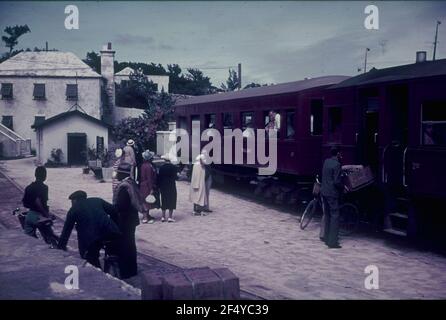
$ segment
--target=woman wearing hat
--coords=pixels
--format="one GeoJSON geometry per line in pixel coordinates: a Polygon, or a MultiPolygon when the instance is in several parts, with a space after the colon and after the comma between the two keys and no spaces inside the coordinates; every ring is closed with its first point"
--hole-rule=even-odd
{"type": "Polygon", "coordinates": [[[142,153],[143,160],[143,164],[141,166],[141,170],[139,188],[141,196],[143,200],[144,209],[142,213],[143,213],[143,218],[142,223],[152,223],[155,221],[153,217],[151,217],[149,213],[150,209],[155,206],[151,203],[147,202],[146,198],[153,193],[156,183],[156,172],[151,163],[154,153],[148,150],[142,153]]]}
{"type": "Polygon", "coordinates": [[[119,183],[118,179],[117,178],[117,171],[120,164],[122,160],[123,151],[121,148],[117,148],[115,151],[115,157],[116,159],[113,166],[112,182],[112,186],[113,196],[114,196],[116,189],[116,188],[119,183]]]}
{"type": "Polygon", "coordinates": [[[166,210],[169,210],[169,215],[168,222],[176,222],[173,218],[173,210],[176,209],[177,195],[176,183],[177,175],[177,168],[170,161],[169,155],[165,155],[161,157],[166,161],[159,169],[158,182],[160,192],[161,200],[162,217],[161,220],[162,222],[166,221],[166,210]]]}
{"type": "Polygon", "coordinates": [[[130,177],[131,171],[131,166],[126,163],[121,163],[118,168],[117,173],[117,178],[119,182],[113,198],[113,203],[115,206],[118,213],[115,218],[115,222],[118,226],[122,234],[118,246],[118,260],[120,272],[120,277],[124,279],[135,276],[137,273],[137,256],[135,236],[135,232],[136,228],[139,224],[139,219],[138,212],[142,212],[144,207],[142,199],[140,195],[138,187],[134,179],[130,177]]]}
{"type": "Polygon", "coordinates": [[[135,152],[133,147],[134,147],[135,142],[131,139],[127,141],[127,145],[123,148],[122,163],[127,163],[132,166],[131,167],[131,176],[134,180],[135,176],[136,164],[137,166],[135,152]]]}

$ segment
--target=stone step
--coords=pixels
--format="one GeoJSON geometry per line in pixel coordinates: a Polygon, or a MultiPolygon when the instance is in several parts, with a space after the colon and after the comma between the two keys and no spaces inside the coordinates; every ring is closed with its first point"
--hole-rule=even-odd
{"type": "Polygon", "coordinates": [[[399,236],[405,236],[403,237],[407,236],[407,232],[406,231],[392,228],[389,228],[382,230],[387,233],[399,236]]]}
{"type": "Polygon", "coordinates": [[[392,212],[394,213],[390,213],[389,216],[394,217],[400,218],[403,219],[408,219],[408,215],[404,213],[396,212],[392,212]]]}

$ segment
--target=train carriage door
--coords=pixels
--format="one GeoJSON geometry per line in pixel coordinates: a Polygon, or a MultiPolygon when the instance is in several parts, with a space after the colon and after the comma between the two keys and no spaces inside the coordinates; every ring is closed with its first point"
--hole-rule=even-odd
{"type": "Polygon", "coordinates": [[[383,164],[382,181],[392,187],[399,188],[403,185],[403,169],[404,153],[407,147],[408,133],[408,87],[399,85],[401,86],[392,86],[387,89],[386,96],[387,97],[386,106],[389,117],[386,121],[386,126],[388,126],[389,139],[386,141],[383,153],[383,164]]]}
{"type": "Polygon", "coordinates": [[[364,124],[362,153],[363,155],[363,163],[370,166],[374,172],[377,172],[379,161],[379,138],[378,134],[379,130],[379,98],[377,90],[366,90],[363,94],[362,100],[364,104],[364,120],[363,124],[364,124]]]}

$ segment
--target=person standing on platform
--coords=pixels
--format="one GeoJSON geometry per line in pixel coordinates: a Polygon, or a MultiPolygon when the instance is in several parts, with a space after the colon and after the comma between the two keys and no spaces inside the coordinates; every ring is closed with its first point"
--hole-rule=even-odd
{"type": "Polygon", "coordinates": [[[113,165],[112,183],[112,187],[113,195],[114,195],[116,188],[119,183],[118,179],[117,178],[117,170],[122,160],[123,150],[120,148],[119,148],[115,150],[115,157],[116,159],[113,165]]]}
{"type": "Polygon", "coordinates": [[[153,193],[156,186],[156,182],[157,178],[156,176],[156,172],[151,163],[154,153],[148,150],[147,150],[142,154],[143,160],[140,171],[140,178],[139,189],[140,193],[143,203],[144,207],[142,223],[154,223],[155,219],[151,216],[149,212],[153,208],[153,204],[146,201],[146,198],[153,193]]]}
{"type": "Polygon", "coordinates": [[[137,167],[135,151],[133,147],[135,143],[131,138],[130,140],[128,140],[127,144],[123,149],[123,158],[121,162],[124,163],[128,163],[131,167],[131,176],[134,180],[136,176],[136,165],[137,167]]]}
{"type": "Polygon", "coordinates": [[[206,163],[207,156],[202,152],[197,158],[193,166],[191,184],[190,195],[190,199],[194,204],[194,214],[199,214],[204,215],[204,213],[212,212],[209,208],[209,195],[210,189],[212,182],[212,178],[210,168],[206,163]]]}
{"type": "Polygon", "coordinates": [[[166,161],[159,170],[158,179],[158,184],[160,192],[161,202],[162,216],[161,221],[164,222],[166,221],[166,210],[169,210],[169,215],[168,222],[175,222],[173,216],[173,212],[176,208],[177,196],[176,182],[177,176],[177,170],[176,166],[171,163],[169,155],[164,155],[162,158],[166,161]]]}
{"type": "Polygon", "coordinates": [[[339,231],[339,200],[344,189],[344,186],[342,180],[342,170],[340,160],[341,162],[342,156],[339,147],[332,147],[331,152],[331,157],[325,160],[322,171],[322,177],[321,192],[324,203],[325,211],[321,224],[320,239],[326,243],[329,248],[341,248],[338,237],[339,231]]]}
{"type": "Polygon", "coordinates": [[[117,248],[119,260],[118,261],[120,272],[121,279],[129,278],[137,275],[137,255],[135,235],[136,228],[139,224],[139,219],[138,212],[143,212],[143,206],[142,201],[137,184],[131,176],[131,165],[122,162],[117,171],[117,177],[120,183],[118,185],[113,199],[113,203],[117,211],[115,222],[118,226],[122,234],[117,248]]]}

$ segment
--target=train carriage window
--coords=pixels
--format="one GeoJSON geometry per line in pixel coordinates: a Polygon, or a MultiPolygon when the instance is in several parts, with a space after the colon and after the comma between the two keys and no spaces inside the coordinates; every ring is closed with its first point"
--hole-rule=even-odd
{"type": "Polygon", "coordinates": [[[183,116],[180,116],[178,119],[178,128],[187,130],[187,118],[183,116]]]}
{"type": "Polygon", "coordinates": [[[339,141],[341,137],[342,127],[342,108],[340,107],[332,107],[328,109],[329,123],[329,137],[330,141],[339,141]]]}
{"type": "Polygon", "coordinates": [[[427,102],[422,105],[422,123],[421,144],[426,145],[439,145],[446,146],[446,101],[436,101],[434,102],[427,102]]]}
{"type": "Polygon", "coordinates": [[[234,125],[233,121],[233,117],[232,113],[223,113],[222,120],[223,118],[223,128],[226,129],[233,129],[233,125],[234,125]]]}
{"type": "Polygon", "coordinates": [[[254,112],[243,112],[241,113],[242,123],[242,130],[244,130],[248,128],[254,128],[254,112]]]}
{"type": "Polygon", "coordinates": [[[205,117],[205,128],[215,128],[216,126],[216,115],[214,114],[207,114],[205,117]]]}
{"type": "Polygon", "coordinates": [[[311,100],[311,104],[310,106],[311,110],[310,121],[310,131],[311,135],[316,136],[322,135],[323,121],[323,100],[319,99],[314,99],[316,100],[311,100]]]}
{"type": "Polygon", "coordinates": [[[288,110],[290,111],[286,111],[286,139],[294,139],[295,135],[295,126],[294,122],[295,116],[295,112],[292,110],[288,110]]]}

